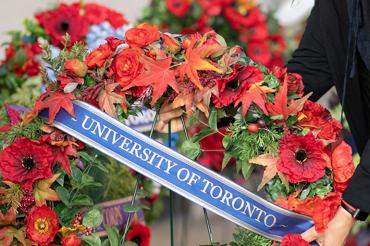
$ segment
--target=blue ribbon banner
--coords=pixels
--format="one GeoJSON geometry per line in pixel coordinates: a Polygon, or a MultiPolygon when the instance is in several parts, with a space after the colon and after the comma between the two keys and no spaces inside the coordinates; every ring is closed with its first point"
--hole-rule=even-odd
{"type": "MultiPolygon", "coordinates": [[[[122,163],[173,191],[209,210],[249,230],[271,239],[280,241],[284,235],[301,233],[310,228],[313,224],[310,218],[281,208],[263,199],[215,172],[208,169],[188,158],[125,125],[94,107],[81,101],[74,101],[75,119],[63,110],[57,114],[54,125],[61,130],[122,163]]],[[[46,117],[48,112],[44,111],[42,115],[46,117]]]]}

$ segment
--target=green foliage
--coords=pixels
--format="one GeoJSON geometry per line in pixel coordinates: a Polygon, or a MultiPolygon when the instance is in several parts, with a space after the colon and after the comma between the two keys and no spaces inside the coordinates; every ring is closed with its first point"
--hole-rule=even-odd
{"type": "Polygon", "coordinates": [[[230,243],[230,246],[271,246],[273,242],[273,241],[260,235],[254,233],[250,231],[244,229],[238,226],[236,229],[236,231],[233,235],[234,239],[234,241],[230,243]]]}
{"type": "Polygon", "coordinates": [[[285,186],[282,182],[279,177],[275,176],[265,187],[265,190],[270,199],[274,201],[278,199],[278,195],[280,195],[284,198],[286,198],[288,194],[285,186]]]}
{"type": "Polygon", "coordinates": [[[120,239],[119,231],[118,231],[117,227],[113,226],[106,226],[105,229],[108,235],[109,245],[113,246],[118,245],[119,245],[120,239]]]}
{"type": "Polygon", "coordinates": [[[193,142],[190,140],[185,140],[181,147],[182,152],[191,159],[195,159],[200,155],[201,151],[201,147],[199,143],[193,142]]]}
{"type": "Polygon", "coordinates": [[[84,241],[87,245],[92,246],[101,246],[101,241],[99,237],[95,234],[88,236],[83,235],[81,238],[83,242],[84,241]]]}
{"type": "Polygon", "coordinates": [[[21,137],[25,137],[36,140],[42,135],[42,130],[41,132],[40,127],[42,123],[42,119],[38,117],[37,116],[31,123],[24,125],[14,125],[10,131],[5,133],[1,133],[0,136],[0,141],[10,143],[13,142],[16,138],[21,137]]]}
{"type": "Polygon", "coordinates": [[[90,227],[94,228],[99,226],[102,223],[103,219],[102,212],[100,208],[95,207],[90,210],[85,214],[82,222],[84,226],[90,227]]]}
{"type": "Polygon", "coordinates": [[[25,19],[23,22],[23,24],[27,32],[36,37],[40,37],[46,39],[46,40],[50,40],[50,36],[45,32],[45,29],[40,26],[39,23],[33,20],[25,19]]]}

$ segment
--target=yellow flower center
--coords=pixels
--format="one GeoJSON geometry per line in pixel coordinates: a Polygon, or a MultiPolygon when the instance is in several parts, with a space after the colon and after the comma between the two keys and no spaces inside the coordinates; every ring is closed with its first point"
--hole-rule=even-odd
{"type": "Polygon", "coordinates": [[[48,232],[49,226],[48,222],[46,218],[40,218],[36,220],[34,224],[34,227],[37,232],[41,234],[46,234],[48,232]]]}

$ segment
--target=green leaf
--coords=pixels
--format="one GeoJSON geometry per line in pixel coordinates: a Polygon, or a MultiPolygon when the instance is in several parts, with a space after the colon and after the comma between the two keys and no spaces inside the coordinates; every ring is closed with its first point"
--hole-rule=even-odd
{"type": "Polygon", "coordinates": [[[199,112],[198,110],[194,112],[189,119],[189,123],[190,127],[193,127],[194,123],[198,121],[199,116],[199,112]]]}
{"type": "Polygon", "coordinates": [[[244,162],[242,165],[242,172],[244,179],[248,179],[252,172],[254,168],[254,165],[249,164],[248,162],[244,162]]]}
{"type": "Polygon", "coordinates": [[[103,219],[101,210],[99,208],[95,207],[86,213],[83,219],[83,225],[87,226],[88,227],[97,227],[102,223],[103,219]]]}
{"type": "Polygon", "coordinates": [[[204,128],[199,132],[192,137],[192,141],[194,142],[198,142],[204,138],[215,133],[216,133],[218,132],[214,129],[209,127],[206,127],[204,128]]]}
{"type": "Polygon", "coordinates": [[[123,206],[124,211],[127,213],[132,213],[137,212],[142,209],[146,209],[148,210],[151,208],[143,204],[137,204],[133,205],[127,204],[123,206]]]}
{"type": "Polygon", "coordinates": [[[26,62],[28,58],[24,50],[23,49],[19,49],[16,53],[13,59],[13,60],[15,64],[22,65],[26,62]]]}
{"type": "Polygon", "coordinates": [[[122,245],[125,246],[138,246],[135,242],[127,241],[129,242],[126,242],[122,245]]]}
{"type": "Polygon", "coordinates": [[[85,235],[80,238],[86,243],[91,246],[101,246],[101,241],[99,237],[97,235],[93,234],[94,235],[86,236],[85,235]]]}
{"type": "Polygon", "coordinates": [[[105,228],[105,229],[108,235],[109,242],[111,246],[118,245],[119,245],[120,237],[118,229],[114,226],[108,226],[106,227],[105,228]]]}
{"type": "Polygon", "coordinates": [[[63,203],[67,206],[70,206],[70,201],[69,203],[70,198],[70,194],[68,190],[65,188],[61,186],[59,186],[56,188],[56,192],[57,192],[59,197],[63,203]]]}
{"type": "Polygon", "coordinates": [[[227,135],[223,138],[222,143],[225,150],[228,150],[231,145],[232,141],[232,137],[227,135]]]}
{"type": "Polygon", "coordinates": [[[78,168],[75,166],[71,166],[72,174],[72,178],[78,183],[80,183],[82,178],[82,171],[78,168]]]}
{"type": "Polygon", "coordinates": [[[84,194],[78,194],[70,201],[70,205],[73,206],[92,206],[94,204],[92,200],[88,195],[84,194]]]}
{"type": "MultiPolygon", "coordinates": [[[[111,246],[110,241],[109,243],[109,239],[105,239],[102,243],[102,246],[111,246]]],[[[117,245],[119,245],[118,243],[117,245]]]]}
{"type": "Polygon", "coordinates": [[[194,160],[195,159],[200,155],[201,151],[201,147],[199,143],[195,143],[190,140],[187,140],[183,143],[181,148],[183,153],[188,157],[194,160]]]}
{"type": "Polygon", "coordinates": [[[208,123],[209,127],[217,131],[218,127],[217,129],[217,110],[212,110],[209,116],[208,123]]]}
{"type": "Polygon", "coordinates": [[[225,152],[224,155],[224,157],[222,163],[222,170],[226,167],[232,157],[233,156],[229,153],[225,152]]]}

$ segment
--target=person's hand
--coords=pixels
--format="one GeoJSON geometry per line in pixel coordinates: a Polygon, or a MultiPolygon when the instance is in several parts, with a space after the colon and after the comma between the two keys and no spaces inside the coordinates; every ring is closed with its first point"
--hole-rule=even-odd
{"type": "Polygon", "coordinates": [[[318,233],[314,227],[311,228],[302,234],[302,238],[308,242],[316,241],[320,246],[343,246],[355,220],[346,210],[341,207],[339,207],[333,219],[329,222],[328,227],[323,233],[318,233]]]}

